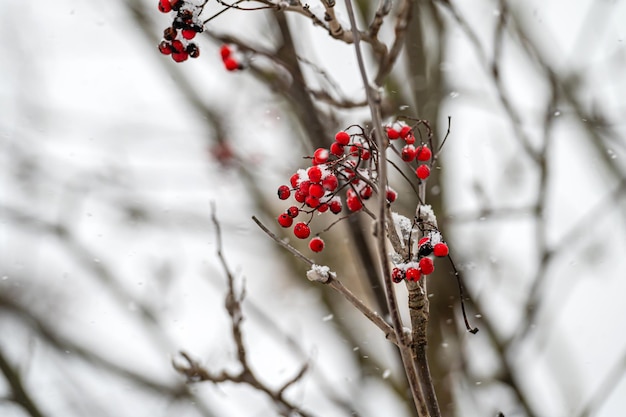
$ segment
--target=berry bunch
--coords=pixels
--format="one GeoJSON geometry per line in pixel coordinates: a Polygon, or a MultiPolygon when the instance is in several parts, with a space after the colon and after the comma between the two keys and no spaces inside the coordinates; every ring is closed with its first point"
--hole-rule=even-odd
{"type": "Polygon", "coordinates": [[[410,126],[398,123],[388,126],[386,129],[388,140],[393,141],[400,139],[404,140],[405,144],[401,150],[401,157],[403,161],[410,163],[415,160],[418,161],[418,165],[415,171],[416,175],[420,180],[424,180],[428,178],[430,174],[430,167],[428,163],[432,157],[432,152],[425,143],[416,147],[414,146],[416,139],[410,126]]]}
{"type": "Polygon", "coordinates": [[[225,44],[220,47],[220,54],[225,68],[229,71],[234,71],[238,70],[243,69],[243,65],[241,64],[240,60],[235,57],[234,52],[231,46],[225,44]]]}
{"type": "Polygon", "coordinates": [[[203,31],[203,24],[199,17],[202,11],[202,7],[185,0],[159,0],[158,4],[158,8],[161,12],[166,13],[174,12],[174,17],[171,25],[164,30],[163,39],[158,46],[159,51],[165,55],[170,55],[175,62],[181,62],[186,61],[189,57],[196,58],[200,55],[200,51],[196,43],[190,41],[199,33],[203,31]]]}
{"type": "Polygon", "coordinates": [[[399,283],[404,280],[416,282],[420,279],[422,275],[429,275],[433,273],[435,269],[434,264],[433,257],[448,257],[449,251],[447,244],[443,241],[439,231],[435,230],[430,232],[418,242],[417,255],[417,260],[398,264],[393,268],[392,275],[392,282],[399,283]]]}
{"type": "MultiPolygon", "coordinates": [[[[279,199],[286,200],[292,196],[300,206],[291,206],[285,212],[278,216],[278,223],[285,228],[291,227],[295,218],[302,214],[309,215],[308,221],[296,223],[293,231],[296,238],[307,239],[311,232],[309,225],[315,213],[324,213],[328,211],[336,215],[344,211],[342,196],[345,196],[345,204],[348,212],[357,212],[364,208],[364,201],[370,199],[377,190],[377,178],[371,149],[373,149],[372,139],[363,132],[350,134],[346,131],[340,131],[335,136],[335,140],[329,148],[318,148],[310,158],[311,167],[299,170],[290,177],[290,185],[280,185],[277,192],[279,199]]],[[[314,237],[309,243],[309,248],[315,252],[320,252],[325,247],[322,238],[314,237]]],[[[389,204],[397,199],[397,194],[392,188],[386,188],[386,197],[389,204]]]]}

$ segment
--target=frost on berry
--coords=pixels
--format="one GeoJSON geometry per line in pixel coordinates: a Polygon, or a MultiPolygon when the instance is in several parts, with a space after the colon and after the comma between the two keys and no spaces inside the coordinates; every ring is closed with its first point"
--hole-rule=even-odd
{"type": "Polygon", "coordinates": [[[327,162],[329,158],[330,153],[328,149],[322,148],[318,148],[314,153],[314,163],[317,164],[322,164],[327,162]]]}
{"type": "Polygon", "coordinates": [[[393,268],[392,275],[392,281],[395,283],[400,283],[405,277],[405,273],[402,269],[395,267],[397,268],[393,268]]]}

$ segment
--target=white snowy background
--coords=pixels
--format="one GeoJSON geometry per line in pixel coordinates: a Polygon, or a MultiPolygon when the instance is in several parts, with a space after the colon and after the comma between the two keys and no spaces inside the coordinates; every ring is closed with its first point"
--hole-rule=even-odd
{"type": "MultiPolygon", "coordinates": [[[[361,384],[357,356],[379,351],[385,378],[399,372],[380,334],[354,314],[354,327],[362,327],[362,346],[347,346],[305,274],[295,280],[284,253],[250,221],[260,211],[238,170],[223,166],[211,156],[212,136],[204,115],[194,111],[179,88],[181,73],[207,106],[224,115],[224,127],[240,162],[246,164],[269,197],[288,177],[307,150],[293,140],[288,109],[246,72],[228,73],[222,68],[216,43],[201,40],[201,57],[178,65],[158,53],[155,46],[167,21],[152,1],[138,2],[158,25],[151,40],[142,33],[125,2],[61,0],[50,2],[0,1],[0,272],[0,351],[21,374],[22,381],[46,416],[167,416],[172,415],[263,416],[276,414],[267,399],[253,390],[228,384],[191,386],[192,396],[170,397],[155,387],[127,382],[126,370],[164,387],[183,386],[170,361],[183,349],[214,371],[237,368],[224,302],[225,278],[217,259],[215,231],[209,217],[212,202],[223,229],[225,256],[247,290],[245,335],[254,369],[274,387],[291,378],[305,361],[312,361],[314,376],[292,387],[291,398],[317,415],[344,416],[327,398],[328,391],[358,404],[361,415],[408,415],[404,406],[384,383],[361,384]],[[56,349],[37,332],[39,325],[48,326],[75,348],[56,349]],[[290,335],[302,348],[299,356],[284,339],[290,335]],[[25,308],[32,318],[8,307],[9,300],[25,308]],[[125,371],[111,372],[98,361],[106,361],[125,371]]],[[[538,226],[530,213],[466,223],[453,219],[482,208],[476,189],[478,183],[485,199],[495,208],[531,208],[537,193],[537,173],[514,137],[513,129],[501,106],[486,64],[476,55],[460,27],[448,34],[449,50],[441,69],[450,88],[441,115],[453,117],[452,133],[443,156],[442,173],[452,245],[467,272],[469,287],[504,339],[518,333],[525,298],[537,269],[535,228],[539,226],[553,249],[566,246],[548,266],[542,306],[521,348],[509,360],[536,416],[577,416],[599,390],[606,394],[593,416],[621,416],[626,408],[626,381],[623,376],[626,347],[625,208],[620,188],[626,174],[624,128],[626,6],[616,1],[557,1],[517,3],[510,5],[555,72],[583,79],[576,93],[590,113],[605,116],[603,132],[612,138],[601,150],[589,143],[584,121],[570,105],[553,109],[546,222],[538,226]],[[619,376],[607,387],[600,387],[613,371],[619,376]]],[[[500,80],[521,117],[519,128],[538,146],[548,90],[540,70],[521,59],[515,48],[505,48],[500,80]]],[[[308,56],[331,68],[347,95],[361,94],[352,48],[331,40],[318,29],[295,18],[308,56]]],[[[231,12],[216,20],[215,27],[270,46],[273,40],[260,14],[231,12]]],[[[456,5],[488,46],[498,14],[496,2],[484,1],[456,5]]],[[[468,416],[500,407],[507,417],[524,414],[506,408],[508,393],[472,387],[459,397],[467,404],[468,416]]],[[[493,359],[483,352],[480,335],[464,338],[478,386],[483,367],[493,366],[493,359]]],[[[26,416],[22,408],[9,400],[0,402],[0,416],[26,416]]],[[[11,391],[5,379],[0,376],[0,397],[8,398],[11,391]]],[[[276,214],[284,208],[276,201],[276,214]]]]}

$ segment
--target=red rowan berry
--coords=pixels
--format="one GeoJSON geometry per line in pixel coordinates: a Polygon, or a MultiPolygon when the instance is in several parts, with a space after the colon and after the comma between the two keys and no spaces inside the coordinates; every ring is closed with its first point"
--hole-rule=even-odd
{"type": "Polygon", "coordinates": [[[279,199],[284,200],[285,200],[290,197],[291,192],[289,187],[286,185],[282,185],[278,188],[277,192],[279,199]]]}
{"type": "Polygon", "coordinates": [[[170,2],[172,10],[177,11],[184,5],[185,1],[183,0],[170,0],[170,2]]]}
{"type": "Polygon", "coordinates": [[[407,125],[404,125],[401,129],[399,133],[401,138],[404,139],[408,138],[407,137],[411,132],[411,127],[407,125]]]}
{"type": "Polygon", "coordinates": [[[422,273],[422,274],[427,275],[431,274],[434,270],[434,265],[433,260],[427,257],[425,257],[419,260],[419,267],[422,273]]]}
{"type": "Polygon", "coordinates": [[[350,141],[350,136],[347,132],[343,131],[339,131],[335,136],[335,142],[341,145],[347,145],[350,141]]]}
{"type": "Polygon", "coordinates": [[[176,62],[182,62],[187,60],[189,56],[189,54],[185,51],[181,51],[183,52],[173,52],[171,55],[172,59],[176,62]]]}
{"type": "Polygon", "coordinates": [[[159,11],[160,11],[163,13],[167,13],[171,11],[172,9],[171,5],[169,1],[170,0],[159,0],[158,7],[159,11]]]}
{"type": "Polygon", "coordinates": [[[327,211],[328,211],[329,207],[330,206],[326,203],[321,203],[317,208],[318,212],[323,213],[327,211]]]}
{"type": "Polygon", "coordinates": [[[171,44],[171,45],[173,52],[177,52],[180,53],[185,51],[185,48],[183,43],[179,40],[173,40],[171,44]]]}
{"type": "Polygon", "coordinates": [[[330,201],[329,206],[330,211],[335,214],[339,214],[342,210],[342,205],[341,201],[337,199],[334,199],[330,201]]]}
{"type": "Polygon", "coordinates": [[[429,177],[430,173],[430,170],[428,166],[426,165],[421,165],[417,167],[416,172],[417,177],[421,179],[422,180],[424,180],[429,177]]]}
{"type": "Polygon", "coordinates": [[[298,187],[299,178],[299,174],[297,172],[290,177],[290,183],[294,189],[298,187]]]}
{"type": "Polygon", "coordinates": [[[427,243],[430,242],[430,237],[422,237],[418,242],[418,247],[422,246],[427,243]]]}
{"type": "Polygon", "coordinates": [[[323,186],[317,183],[315,183],[310,185],[309,190],[309,195],[319,199],[320,198],[324,196],[325,192],[323,186]]]}
{"type": "Polygon", "coordinates": [[[321,181],[322,175],[322,170],[317,166],[313,166],[309,168],[308,167],[307,173],[310,181],[314,183],[317,183],[321,181]]]}
{"type": "Polygon", "coordinates": [[[330,151],[333,155],[337,156],[341,156],[343,155],[345,150],[344,147],[344,146],[337,142],[334,142],[330,147],[330,151]]]}
{"type": "Polygon", "coordinates": [[[231,48],[227,45],[222,45],[220,49],[220,54],[222,58],[222,60],[226,60],[230,56],[232,52],[231,48]]]}
{"type": "Polygon", "coordinates": [[[314,209],[318,207],[320,204],[320,199],[314,196],[310,195],[305,198],[305,204],[310,207],[314,209]]]}
{"type": "Polygon", "coordinates": [[[435,244],[433,248],[433,254],[438,257],[444,257],[448,255],[449,251],[449,250],[448,246],[444,243],[440,242],[440,243],[435,244]]]}
{"type": "Polygon", "coordinates": [[[367,184],[359,193],[362,199],[369,199],[372,195],[373,191],[371,187],[368,185],[367,184]]]}
{"type": "Polygon", "coordinates": [[[426,146],[419,146],[416,150],[416,158],[420,161],[427,161],[431,158],[432,154],[431,150],[426,146]]]}
{"type": "Polygon", "coordinates": [[[306,199],[307,195],[300,190],[298,188],[294,194],[294,198],[297,202],[302,203],[304,203],[306,199]]]}
{"type": "Polygon", "coordinates": [[[304,180],[306,181],[302,181],[299,185],[299,190],[306,196],[310,195],[309,194],[309,190],[311,183],[309,180],[304,180]]]}
{"type": "Polygon", "coordinates": [[[166,55],[168,55],[172,53],[172,51],[171,45],[168,41],[164,40],[163,41],[162,40],[158,46],[159,51],[163,54],[166,55]]]}
{"type": "Polygon", "coordinates": [[[407,268],[405,275],[406,275],[406,279],[409,281],[417,282],[420,278],[421,277],[421,273],[419,269],[410,267],[411,268],[407,268]]]}
{"type": "Polygon", "coordinates": [[[293,218],[291,217],[286,213],[283,213],[278,216],[278,222],[281,226],[286,228],[291,226],[293,222],[293,218]]]}
{"type": "Polygon", "coordinates": [[[404,138],[405,142],[405,143],[410,145],[415,143],[416,140],[414,135],[412,134],[414,133],[411,133],[404,138]]]}
{"type": "Polygon", "coordinates": [[[177,38],[177,31],[176,29],[172,27],[169,27],[164,30],[163,37],[165,40],[172,41],[177,38]]]}
{"type": "Polygon", "coordinates": [[[333,174],[328,174],[322,181],[322,185],[324,189],[332,192],[338,187],[338,181],[337,177],[333,174]]]}
{"type": "Polygon", "coordinates": [[[402,269],[398,268],[393,268],[392,273],[392,281],[395,283],[400,283],[405,277],[405,273],[402,269]]]}
{"type": "Polygon", "coordinates": [[[294,218],[298,216],[299,212],[300,211],[298,207],[294,206],[292,206],[288,208],[286,212],[290,217],[294,218]]]}
{"type": "Polygon", "coordinates": [[[351,196],[347,197],[346,202],[347,206],[350,211],[355,212],[359,210],[363,207],[361,200],[358,197],[354,196],[351,196]]]}
{"type": "Polygon", "coordinates": [[[394,140],[399,138],[400,137],[400,133],[395,129],[391,127],[388,127],[387,130],[387,135],[390,140],[394,140]]]}
{"type": "Polygon", "coordinates": [[[322,164],[327,162],[329,158],[329,153],[328,149],[322,148],[318,148],[314,153],[314,163],[318,164],[322,164]]]}
{"type": "Polygon", "coordinates": [[[408,145],[404,146],[401,152],[401,157],[403,161],[409,162],[413,161],[415,159],[416,151],[413,145],[408,145]]]}
{"type": "Polygon", "coordinates": [[[229,71],[234,71],[239,69],[239,63],[233,58],[227,57],[229,58],[224,59],[223,63],[224,63],[225,68],[229,71]]]}
{"type": "Polygon", "coordinates": [[[393,203],[396,200],[398,195],[396,191],[388,187],[386,191],[386,199],[389,203],[393,203]]]}
{"type": "Polygon", "coordinates": [[[306,239],[310,234],[310,229],[308,225],[306,223],[300,222],[301,223],[297,223],[294,227],[294,234],[297,238],[302,239],[306,239]]]}
{"type": "Polygon", "coordinates": [[[324,242],[321,238],[317,237],[312,238],[309,243],[309,248],[314,252],[321,252],[324,248],[324,242]]]}
{"type": "Polygon", "coordinates": [[[196,33],[196,31],[192,29],[183,29],[181,32],[183,38],[189,40],[193,39],[195,37],[196,33]]]}
{"type": "Polygon", "coordinates": [[[187,45],[186,51],[189,55],[191,58],[195,58],[199,57],[200,53],[200,51],[198,47],[195,43],[189,43],[191,44],[187,45]]]}

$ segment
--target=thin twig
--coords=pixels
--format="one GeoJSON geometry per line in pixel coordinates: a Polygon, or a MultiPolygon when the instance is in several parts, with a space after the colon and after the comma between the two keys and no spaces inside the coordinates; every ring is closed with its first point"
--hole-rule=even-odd
{"type": "MultiPolygon", "coordinates": [[[[419,416],[428,416],[427,409],[420,387],[411,351],[407,348],[406,340],[391,278],[390,261],[387,253],[386,238],[386,213],[388,209],[385,193],[380,192],[378,196],[378,217],[376,221],[378,233],[376,237],[382,277],[384,283],[391,320],[397,338],[400,342],[400,352],[416,409],[419,416]]],[[[378,91],[373,88],[369,82],[361,50],[359,33],[353,6],[351,0],[346,0],[346,6],[354,37],[354,46],[359,69],[366,95],[374,129],[374,134],[379,155],[377,159],[377,172],[380,189],[386,189],[387,183],[387,167],[384,153],[387,148],[382,129],[382,122],[380,112],[380,97],[378,91]]]]}
{"type": "MultiPolygon", "coordinates": [[[[399,346],[398,338],[392,327],[377,313],[368,307],[336,278],[335,273],[331,273],[323,283],[329,286],[339,293],[385,334],[385,337],[393,343],[399,346]]],[[[257,219],[253,215],[252,219],[265,233],[277,243],[289,251],[299,259],[311,266],[315,265],[314,261],[308,258],[292,246],[287,243],[283,240],[279,238],[257,219]]]]}

